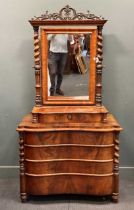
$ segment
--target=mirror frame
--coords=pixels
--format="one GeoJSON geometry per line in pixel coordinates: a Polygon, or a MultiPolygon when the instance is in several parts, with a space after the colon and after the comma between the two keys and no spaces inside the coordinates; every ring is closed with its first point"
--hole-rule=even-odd
{"type": "Polygon", "coordinates": [[[86,105],[87,104],[94,104],[95,102],[95,90],[96,76],[95,71],[96,73],[96,63],[94,58],[96,57],[97,37],[97,30],[95,29],[81,29],[80,25],[78,28],[70,27],[68,25],[68,28],[61,28],[58,26],[59,27],[49,28],[41,28],[41,51],[42,75],[42,90],[43,104],[54,104],[52,103],[59,104],[81,104],[81,103],[86,105]],[[89,79],[90,77],[89,84],[89,88],[88,92],[89,92],[88,96],[48,96],[48,79],[47,81],[48,75],[48,62],[47,64],[48,58],[48,47],[47,34],[49,33],[54,34],[64,33],[68,34],[69,33],[89,33],[89,32],[93,34],[91,34],[90,49],[90,74],[89,79]]]}
{"type": "Polygon", "coordinates": [[[103,58],[102,57],[102,30],[103,26],[107,20],[104,20],[101,16],[99,17],[92,14],[88,11],[87,14],[81,13],[77,13],[76,10],[67,5],[58,12],[60,13],[54,13],[50,14],[47,12],[39,17],[35,17],[28,22],[33,26],[34,32],[34,56],[35,64],[34,69],[35,67],[36,89],[36,97],[35,102],[36,106],[53,105],[101,105],[102,101],[102,92],[101,94],[102,86],[102,67],[103,69],[102,62],[103,58]],[[67,96],[69,97],[63,96],[48,96],[47,77],[47,52],[48,47],[47,38],[47,33],[72,33],[77,33],[82,32],[80,33],[84,33],[92,32],[90,46],[90,73],[89,90],[89,94],[88,99],[83,96],[79,99],[77,97],[67,96]]]}

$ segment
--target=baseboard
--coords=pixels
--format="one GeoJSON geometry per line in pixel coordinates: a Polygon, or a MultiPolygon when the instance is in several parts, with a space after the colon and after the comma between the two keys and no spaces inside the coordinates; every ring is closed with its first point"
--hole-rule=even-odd
{"type": "Polygon", "coordinates": [[[0,169],[11,169],[9,168],[14,169],[18,169],[20,167],[18,166],[0,166],[0,169]]]}
{"type": "Polygon", "coordinates": [[[118,168],[123,169],[134,169],[134,167],[132,166],[121,166],[118,168]]]}

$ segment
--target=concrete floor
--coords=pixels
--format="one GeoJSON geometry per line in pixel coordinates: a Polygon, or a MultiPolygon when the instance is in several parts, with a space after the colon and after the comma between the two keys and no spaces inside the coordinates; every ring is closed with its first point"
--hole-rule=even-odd
{"type": "Polygon", "coordinates": [[[114,204],[109,200],[103,200],[98,198],[85,196],[75,196],[67,195],[69,196],[64,195],[60,196],[53,196],[31,197],[29,201],[26,203],[22,203],[20,202],[19,193],[19,179],[17,178],[6,178],[0,179],[0,210],[113,210],[111,209],[118,210],[134,210],[134,169],[121,169],[120,176],[120,200],[118,204],[114,204]]]}
{"type": "Polygon", "coordinates": [[[89,94],[89,76],[90,72],[89,65],[89,57],[87,56],[83,56],[83,58],[85,61],[86,66],[87,68],[87,72],[86,70],[85,74],[73,73],[68,75],[64,75],[63,77],[62,88],[64,92],[65,96],[88,96],[89,94]]]}
{"type": "Polygon", "coordinates": [[[89,72],[87,72],[83,75],[79,74],[76,74],[64,75],[63,79],[62,88],[61,88],[64,92],[65,96],[88,96],[89,94],[88,89],[89,91],[89,72]]]}

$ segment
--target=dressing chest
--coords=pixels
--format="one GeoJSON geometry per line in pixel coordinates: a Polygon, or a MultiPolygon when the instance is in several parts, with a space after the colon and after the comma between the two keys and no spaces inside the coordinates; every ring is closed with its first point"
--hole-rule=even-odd
{"type": "Polygon", "coordinates": [[[114,202],[118,202],[119,190],[119,134],[122,129],[115,119],[102,104],[102,93],[103,45],[102,28],[107,21],[101,17],[96,16],[88,12],[85,14],[76,12],[76,10],[67,5],[58,12],[50,14],[47,12],[39,17],[36,17],[29,21],[34,30],[34,50],[36,94],[35,105],[31,113],[26,116],[18,126],[17,131],[19,132],[20,140],[20,194],[22,202],[26,201],[29,195],[73,194],[78,194],[100,196],[110,196],[114,202]],[[62,87],[64,91],[64,96],[58,95],[50,96],[49,90],[50,88],[50,82],[48,66],[49,43],[47,37],[50,34],[67,34],[73,36],[79,40],[84,40],[84,44],[76,43],[80,46],[81,52],[78,56],[74,55],[78,72],[66,74],[63,75],[62,87]],[[90,50],[89,53],[86,43],[87,37],[91,37],[88,46],[90,50]]]}

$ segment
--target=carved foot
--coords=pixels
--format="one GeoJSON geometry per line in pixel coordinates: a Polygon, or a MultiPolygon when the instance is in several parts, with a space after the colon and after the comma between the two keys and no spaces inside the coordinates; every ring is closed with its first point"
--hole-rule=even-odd
{"type": "Polygon", "coordinates": [[[23,203],[27,201],[28,197],[29,196],[25,193],[21,193],[20,198],[21,196],[21,202],[23,202],[23,203]]]}
{"type": "Polygon", "coordinates": [[[119,201],[119,194],[117,193],[113,193],[112,196],[112,200],[114,203],[118,203],[119,201]]]}

